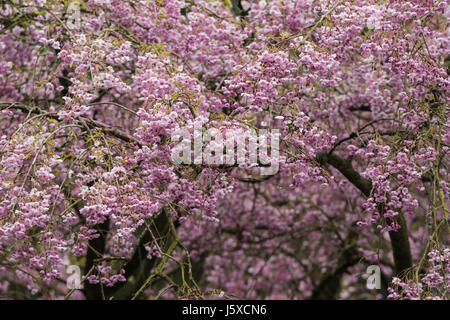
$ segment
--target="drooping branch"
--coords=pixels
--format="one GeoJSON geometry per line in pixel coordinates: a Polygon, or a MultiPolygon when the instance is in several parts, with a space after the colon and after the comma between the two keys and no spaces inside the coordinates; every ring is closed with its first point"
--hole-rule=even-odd
{"type": "MultiPolygon", "coordinates": [[[[105,252],[106,238],[107,234],[109,230],[109,219],[107,219],[101,224],[96,226],[95,228],[99,234],[98,238],[91,239],[88,243],[88,247],[86,257],[86,261],[84,271],[85,276],[90,273],[92,268],[95,268],[95,259],[101,258],[105,252]]],[[[85,281],[83,292],[84,292],[86,299],[91,300],[101,300],[103,297],[102,292],[101,283],[90,283],[89,281],[85,281]]]]}
{"type": "Polygon", "coordinates": [[[159,259],[153,256],[150,260],[147,256],[148,252],[144,247],[149,243],[156,241],[161,248],[166,249],[167,245],[170,244],[169,225],[169,218],[164,210],[154,218],[153,222],[149,228],[145,230],[144,234],[140,240],[130,260],[125,264],[123,268],[125,272],[124,275],[128,281],[126,282],[117,283],[112,287],[106,289],[106,296],[116,299],[128,299],[132,297],[137,288],[141,287],[149,273],[159,259]],[[134,278],[130,283],[129,278],[134,278]]]}
{"type": "MultiPolygon", "coordinates": [[[[81,116],[77,120],[84,123],[88,126],[93,129],[98,129],[105,133],[115,137],[123,141],[130,143],[134,143],[139,146],[142,146],[142,143],[137,139],[131,135],[123,131],[99,121],[86,117],[81,116]]],[[[26,113],[41,115],[45,116],[58,121],[60,120],[56,113],[52,113],[46,112],[36,107],[29,107],[25,105],[21,104],[17,104],[13,102],[0,102],[0,110],[11,109],[16,109],[26,113]]]]}
{"type": "MultiPolygon", "coordinates": [[[[408,269],[412,267],[412,258],[408,235],[408,231],[406,222],[402,212],[399,212],[393,219],[401,228],[397,231],[389,231],[390,240],[393,252],[395,267],[395,274],[399,275],[403,273],[408,269]]],[[[342,174],[367,197],[369,197],[372,191],[372,184],[371,180],[364,178],[356,171],[352,165],[351,160],[344,159],[333,153],[328,153],[327,151],[323,151],[316,154],[317,161],[321,164],[329,164],[339,171],[342,174]]]]}
{"type": "Polygon", "coordinates": [[[346,238],[344,245],[345,247],[338,259],[336,268],[331,272],[325,274],[318,285],[314,289],[309,299],[313,300],[336,299],[341,289],[341,279],[350,267],[355,265],[362,260],[354,244],[358,236],[355,230],[351,229],[346,238]]]}
{"type": "Polygon", "coordinates": [[[327,163],[331,165],[344,175],[351,183],[355,186],[367,197],[369,197],[372,189],[372,184],[370,180],[363,177],[354,169],[352,165],[350,160],[346,160],[332,153],[330,155],[327,151],[317,153],[317,159],[320,164],[324,164],[327,163]]]}

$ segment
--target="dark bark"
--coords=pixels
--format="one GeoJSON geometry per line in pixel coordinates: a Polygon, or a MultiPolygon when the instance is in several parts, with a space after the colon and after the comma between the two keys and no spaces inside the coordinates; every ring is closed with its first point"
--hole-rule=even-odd
{"type": "MultiPolygon", "coordinates": [[[[408,269],[412,267],[412,258],[408,235],[407,225],[402,212],[398,212],[398,215],[394,217],[395,222],[400,225],[400,229],[397,231],[390,231],[389,234],[393,252],[395,267],[395,274],[400,275],[408,269]]],[[[317,155],[317,161],[322,164],[328,163],[340,172],[356,187],[367,197],[370,196],[372,189],[372,183],[370,180],[363,177],[353,168],[351,161],[342,158],[332,153],[324,152],[319,152],[317,155]]]]}
{"type": "Polygon", "coordinates": [[[400,211],[399,214],[395,217],[395,221],[400,225],[400,229],[397,231],[390,231],[389,235],[391,242],[393,252],[395,267],[395,275],[401,275],[407,270],[412,267],[412,258],[408,235],[407,225],[403,215],[400,211]]]}
{"type": "Polygon", "coordinates": [[[312,295],[309,299],[314,300],[329,300],[336,299],[341,290],[341,281],[343,276],[347,271],[350,267],[358,263],[361,259],[354,247],[352,247],[344,251],[340,257],[338,263],[339,267],[332,272],[325,275],[321,280],[318,286],[314,288],[312,295]]]}
{"type": "Polygon", "coordinates": [[[327,300],[336,299],[341,290],[341,281],[343,276],[350,267],[361,261],[361,257],[355,245],[358,237],[358,233],[352,227],[348,233],[342,245],[343,246],[343,250],[338,259],[336,268],[323,276],[319,283],[314,289],[312,294],[309,299],[312,300],[327,300]]]}
{"type": "Polygon", "coordinates": [[[115,299],[130,299],[133,295],[143,284],[149,275],[151,270],[159,260],[155,257],[148,259],[147,256],[148,253],[144,246],[153,241],[157,241],[159,246],[164,250],[170,242],[171,236],[169,232],[169,218],[164,210],[154,219],[154,223],[150,225],[151,233],[147,229],[139,242],[135,250],[131,259],[127,262],[123,268],[126,271],[124,275],[128,282],[121,282],[117,283],[112,287],[106,289],[105,294],[108,298],[112,297],[115,299]],[[152,234],[160,238],[153,239],[152,234]]]}

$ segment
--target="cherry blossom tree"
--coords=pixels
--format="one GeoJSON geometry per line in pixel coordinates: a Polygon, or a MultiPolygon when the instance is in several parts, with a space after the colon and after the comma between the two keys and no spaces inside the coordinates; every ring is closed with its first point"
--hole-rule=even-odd
{"type": "Polygon", "coordinates": [[[195,299],[228,298],[267,299],[448,299],[450,275],[448,154],[450,142],[448,101],[450,84],[449,5],[443,0],[103,0],[3,0],[0,5],[0,297],[16,299],[195,299]],[[263,165],[240,164],[176,163],[171,158],[176,130],[184,129],[194,133],[197,127],[238,135],[236,129],[279,130],[277,173],[262,175],[263,165]],[[368,265],[380,267],[381,287],[372,291],[366,287],[368,265]],[[68,266],[79,267],[80,286],[68,285],[68,266]]]}

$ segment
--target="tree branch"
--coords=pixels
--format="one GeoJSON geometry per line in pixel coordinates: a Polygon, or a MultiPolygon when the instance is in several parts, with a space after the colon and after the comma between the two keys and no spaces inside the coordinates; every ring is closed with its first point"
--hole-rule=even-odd
{"type": "MultiPolygon", "coordinates": [[[[398,212],[398,215],[393,218],[394,220],[401,228],[397,231],[389,231],[389,234],[393,252],[395,267],[395,274],[399,275],[403,273],[408,269],[412,267],[412,258],[408,235],[407,225],[404,216],[402,212],[398,212]]],[[[316,158],[319,163],[322,164],[328,163],[340,172],[356,187],[367,197],[370,196],[372,189],[372,184],[371,180],[364,178],[354,169],[350,160],[346,160],[334,154],[330,154],[326,151],[317,152],[316,158]]]]}

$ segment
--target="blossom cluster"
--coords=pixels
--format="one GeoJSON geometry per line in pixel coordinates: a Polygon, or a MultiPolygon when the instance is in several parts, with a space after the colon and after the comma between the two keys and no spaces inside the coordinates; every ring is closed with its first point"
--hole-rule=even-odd
{"type": "Polygon", "coordinates": [[[236,297],[277,299],[363,297],[371,295],[360,281],[367,264],[378,264],[391,286],[384,284],[383,298],[448,298],[449,264],[448,250],[449,150],[449,7],[446,1],[420,0],[409,1],[215,0],[86,0],[81,3],[79,24],[72,27],[70,1],[42,0],[7,1],[0,9],[0,295],[9,298],[61,298],[73,295],[64,285],[66,264],[77,264],[83,269],[82,288],[76,298],[129,298],[139,293],[158,298],[165,280],[171,285],[166,297],[205,297],[217,288],[236,297]],[[222,133],[274,128],[280,133],[278,171],[266,176],[259,166],[211,165],[201,161],[179,164],[172,162],[173,134],[183,128],[195,133],[195,128],[214,129],[222,133]],[[340,286],[330,286],[329,279],[340,286]]]}

